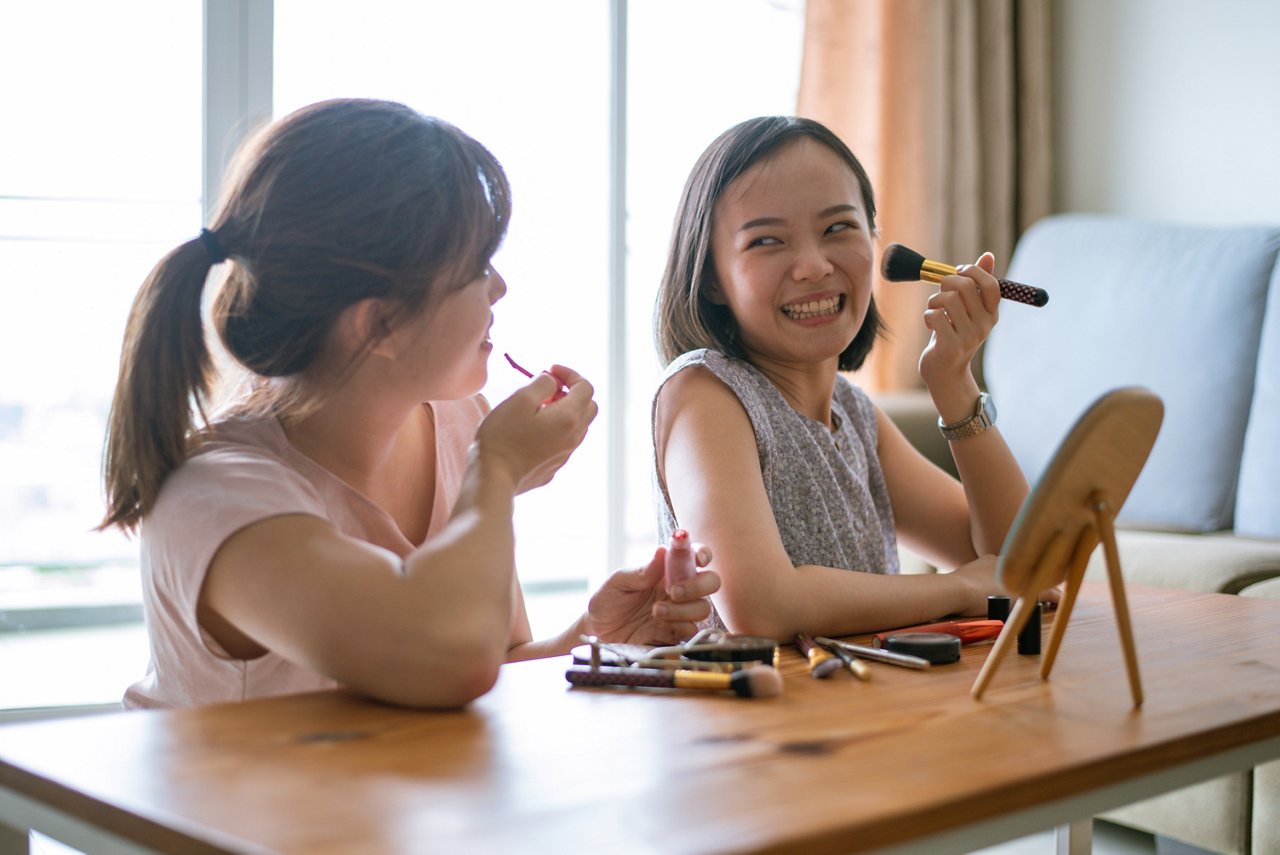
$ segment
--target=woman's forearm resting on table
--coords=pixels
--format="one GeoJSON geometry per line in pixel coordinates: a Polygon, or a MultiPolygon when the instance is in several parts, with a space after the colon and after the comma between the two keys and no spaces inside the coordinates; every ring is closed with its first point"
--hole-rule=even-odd
{"type": "Polygon", "coordinates": [[[507,654],[514,611],[514,542],[510,513],[514,488],[511,479],[479,462],[470,466],[452,516],[443,529],[402,560],[387,550],[340,534],[328,521],[305,515],[275,517],[249,526],[227,540],[210,565],[201,594],[202,625],[237,658],[255,658],[269,650],[307,666],[355,690],[388,702],[421,707],[459,707],[489,690],[507,654]]]}
{"type": "Polygon", "coordinates": [[[720,565],[724,584],[718,608],[727,626],[734,632],[786,640],[798,632],[825,635],[847,635],[921,623],[970,609],[972,598],[963,579],[950,574],[886,575],[810,565],[777,569],[773,581],[763,586],[759,581],[741,584],[727,563],[720,565]]]}

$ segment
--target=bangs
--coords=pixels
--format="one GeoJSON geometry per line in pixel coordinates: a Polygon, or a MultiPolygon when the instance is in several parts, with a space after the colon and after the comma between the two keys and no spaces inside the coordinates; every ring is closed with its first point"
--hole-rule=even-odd
{"type": "Polygon", "coordinates": [[[491,153],[480,144],[450,126],[455,145],[454,162],[434,191],[440,207],[440,227],[437,241],[431,241],[430,257],[422,260],[435,269],[433,278],[445,292],[461,288],[482,274],[504,239],[510,220],[511,204],[509,183],[503,170],[491,153]]]}

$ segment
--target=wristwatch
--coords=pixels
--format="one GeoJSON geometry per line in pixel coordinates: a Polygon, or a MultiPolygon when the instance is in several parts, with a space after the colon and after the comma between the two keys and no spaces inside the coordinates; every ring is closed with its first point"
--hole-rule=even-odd
{"type": "Polygon", "coordinates": [[[943,435],[948,441],[963,439],[979,435],[984,432],[995,423],[997,414],[994,402],[988,393],[984,392],[979,396],[974,414],[958,422],[951,424],[945,424],[939,416],[938,427],[943,435]]]}

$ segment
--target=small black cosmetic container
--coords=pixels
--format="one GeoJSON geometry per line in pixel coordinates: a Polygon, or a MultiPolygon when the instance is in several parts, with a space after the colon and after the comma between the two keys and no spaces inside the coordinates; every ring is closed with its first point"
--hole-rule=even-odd
{"type": "MultiPolygon", "coordinates": [[[[1041,653],[1041,628],[1042,606],[1036,603],[1023,629],[1019,634],[1017,642],[1018,653],[1024,655],[1037,655],[1041,653]]],[[[1008,621],[1011,605],[1011,598],[1003,595],[994,595],[987,598],[987,619],[992,620],[1008,621]]]]}

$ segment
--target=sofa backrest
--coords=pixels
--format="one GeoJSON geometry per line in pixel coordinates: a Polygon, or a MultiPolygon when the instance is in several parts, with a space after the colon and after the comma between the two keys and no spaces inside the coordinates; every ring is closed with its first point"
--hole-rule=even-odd
{"type": "Polygon", "coordinates": [[[1263,320],[1257,370],[1252,403],[1245,436],[1236,505],[1236,533],[1255,537],[1280,539],[1280,261],[1273,273],[1263,320]]]}
{"type": "MultiPolygon", "coordinates": [[[[1033,484],[1077,418],[1104,392],[1122,386],[1144,386],[1163,398],[1166,416],[1157,443],[1119,518],[1124,523],[1172,530],[1209,531],[1232,528],[1242,453],[1253,394],[1264,308],[1280,245],[1280,227],[1200,228],[1104,215],[1062,214],[1040,220],[1021,237],[1011,260],[1007,278],[1046,288],[1051,298],[1043,309],[1002,302],[1001,320],[984,349],[984,378],[997,404],[1001,429],[1022,468],[1033,484]]],[[[1251,448],[1268,440],[1251,438],[1251,448]]]]}

